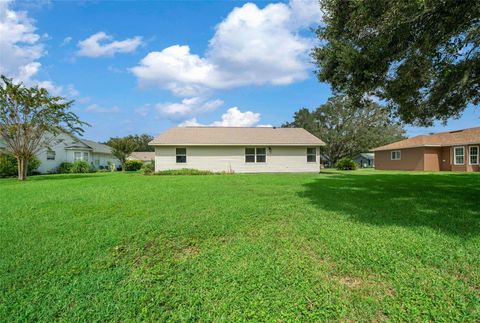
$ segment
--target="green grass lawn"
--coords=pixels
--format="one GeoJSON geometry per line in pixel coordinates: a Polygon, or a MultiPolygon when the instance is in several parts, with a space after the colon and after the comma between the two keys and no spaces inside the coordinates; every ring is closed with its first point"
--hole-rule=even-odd
{"type": "Polygon", "coordinates": [[[106,320],[224,320],[393,320],[479,321],[480,317],[480,174],[443,173],[438,174],[369,171],[331,172],[320,174],[274,174],[206,176],[143,176],[129,173],[36,176],[23,183],[12,180],[0,180],[0,321],[106,320]]]}

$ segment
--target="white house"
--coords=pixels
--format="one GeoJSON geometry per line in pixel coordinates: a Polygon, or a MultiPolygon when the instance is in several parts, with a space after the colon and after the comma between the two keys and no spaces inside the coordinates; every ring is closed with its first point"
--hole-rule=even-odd
{"type": "MultiPolygon", "coordinates": [[[[37,171],[44,173],[54,172],[62,162],[70,162],[72,163],[78,160],[84,160],[96,168],[108,167],[108,161],[116,165],[120,165],[120,161],[111,154],[111,147],[89,140],[79,138],[66,133],[62,133],[57,135],[50,145],[49,149],[44,149],[37,154],[41,164],[37,171]]],[[[5,143],[0,139],[0,147],[5,147],[5,143]]]]}
{"type": "Polygon", "coordinates": [[[283,128],[261,127],[254,128],[236,127],[183,127],[169,129],[148,144],[155,147],[155,171],[186,168],[215,171],[221,171],[243,173],[268,172],[320,172],[320,149],[325,143],[307,131],[301,128],[283,128]]]}

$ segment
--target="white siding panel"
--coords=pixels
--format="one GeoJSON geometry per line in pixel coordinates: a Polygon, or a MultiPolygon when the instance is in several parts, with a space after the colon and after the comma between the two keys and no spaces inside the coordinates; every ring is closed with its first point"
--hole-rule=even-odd
{"type": "Polygon", "coordinates": [[[187,163],[176,163],[175,147],[161,146],[155,147],[155,171],[171,169],[191,168],[195,169],[215,171],[233,171],[239,173],[272,172],[319,172],[320,168],[319,157],[319,149],[317,146],[317,158],[315,163],[307,163],[307,147],[289,146],[277,146],[271,147],[271,151],[267,146],[267,152],[266,163],[245,163],[245,147],[237,146],[193,146],[187,147],[187,163]]]}

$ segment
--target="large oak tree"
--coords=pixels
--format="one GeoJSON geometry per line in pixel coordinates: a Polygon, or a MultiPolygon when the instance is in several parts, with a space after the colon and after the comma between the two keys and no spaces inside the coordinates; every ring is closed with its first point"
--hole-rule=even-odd
{"type": "Polygon", "coordinates": [[[320,81],[330,83],[335,91],[346,93],[353,97],[361,98],[366,95],[376,95],[386,101],[390,110],[405,122],[418,125],[431,125],[436,119],[444,122],[451,117],[458,117],[469,104],[478,105],[480,101],[480,0],[319,0],[324,14],[324,21],[318,28],[316,32],[320,42],[312,53],[318,67],[317,74],[320,81]]]}
{"type": "Polygon", "coordinates": [[[36,87],[28,87],[21,83],[14,83],[12,79],[1,75],[0,92],[0,138],[6,145],[7,151],[11,153],[16,157],[18,166],[18,180],[25,180],[27,176],[28,161],[42,150],[48,148],[58,134],[62,132],[76,134],[83,134],[82,126],[88,124],[81,121],[76,114],[70,111],[73,101],[66,101],[64,97],[50,95],[46,89],[36,87]]]}
{"type": "Polygon", "coordinates": [[[373,148],[393,142],[404,138],[404,131],[401,125],[391,120],[387,109],[374,102],[366,100],[359,106],[357,102],[346,96],[333,96],[326,103],[321,105],[316,110],[311,111],[306,108],[301,109],[294,114],[294,121],[285,123],[282,127],[300,127],[307,130],[325,142],[326,146],[322,148],[322,155],[325,157],[333,164],[339,159],[343,157],[353,157],[359,153],[368,151],[373,148]]]}

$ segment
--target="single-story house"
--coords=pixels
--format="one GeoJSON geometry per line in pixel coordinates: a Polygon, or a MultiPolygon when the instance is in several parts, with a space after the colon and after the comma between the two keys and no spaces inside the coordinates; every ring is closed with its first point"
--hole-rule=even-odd
{"type": "Polygon", "coordinates": [[[468,172],[480,170],[479,161],[480,127],[472,128],[454,131],[435,133],[428,135],[422,135],[403,140],[387,145],[373,149],[375,156],[375,168],[385,170],[406,170],[429,171],[466,171],[468,172]]]}
{"type": "MultiPolygon", "coordinates": [[[[75,136],[65,133],[59,133],[50,144],[50,147],[42,150],[37,154],[37,157],[41,163],[38,171],[42,173],[48,173],[55,172],[59,165],[63,162],[70,162],[72,163],[79,160],[87,161],[89,164],[98,169],[107,167],[109,162],[114,164],[116,166],[120,165],[120,161],[112,155],[110,146],[85,139],[81,139],[75,136]]],[[[0,139],[0,146],[6,146],[4,142],[0,139]]]]}
{"type": "Polygon", "coordinates": [[[149,145],[155,146],[155,171],[188,168],[204,170],[244,173],[267,172],[320,172],[320,147],[324,145],[324,142],[302,128],[248,127],[181,127],[170,129],[156,137],[149,145]]]}
{"type": "Polygon", "coordinates": [[[145,152],[132,152],[127,158],[127,160],[137,160],[141,161],[145,163],[147,162],[151,162],[155,157],[155,152],[152,152],[149,151],[145,152]]]}
{"type": "Polygon", "coordinates": [[[361,153],[356,156],[352,159],[362,168],[369,168],[374,167],[374,153],[361,153]]]}

